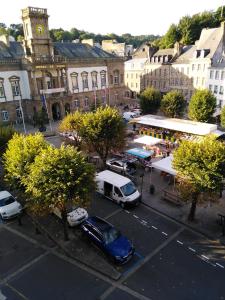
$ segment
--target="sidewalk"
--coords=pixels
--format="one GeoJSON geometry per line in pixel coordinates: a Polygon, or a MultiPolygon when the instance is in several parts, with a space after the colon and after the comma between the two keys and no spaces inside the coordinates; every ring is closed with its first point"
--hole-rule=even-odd
{"type": "MultiPolygon", "coordinates": [[[[143,196],[142,199],[143,203],[157,211],[176,220],[176,221],[180,222],[205,235],[211,239],[216,239],[225,244],[225,236],[222,236],[222,226],[217,222],[219,221],[218,214],[222,214],[225,215],[225,196],[223,193],[223,197],[219,199],[218,203],[210,203],[206,202],[202,204],[197,206],[196,210],[195,221],[191,222],[187,220],[190,209],[190,203],[185,203],[181,206],[177,206],[163,199],[162,198],[162,190],[168,186],[168,181],[161,177],[159,170],[155,170],[151,173],[150,171],[145,173],[143,180],[143,185],[142,192],[143,196]],[[155,192],[152,196],[149,191],[149,187],[151,183],[155,185],[155,192]]],[[[141,188],[141,180],[138,175],[138,181],[139,191],[141,188]]]]}
{"type": "MultiPolygon", "coordinates": [[[[59,121],[57,122],[52,122],[51,124],[51,128],[49,124],[45,125],[46,127],[46,131],[42,133],[46,136],[49,135],[55,135],[58,129],[59,121]]],[[[26,132],[27,134],[32,133],[39,132],[39,131],[38,127],[35,127],[31,124],[27,124],[27,123],[25,124],[26,132]]],[[[13,126],[13,127],[16,131],[20,133],[24,133],[24,129],[23,124],[17,124],[13,126]]]]}

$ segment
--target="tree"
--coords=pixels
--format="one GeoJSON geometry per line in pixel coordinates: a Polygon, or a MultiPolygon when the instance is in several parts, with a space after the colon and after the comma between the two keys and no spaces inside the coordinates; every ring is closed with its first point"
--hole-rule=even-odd
{"type": "Polygon", "coordinates": [[[89,204],[91,195],[95,187],[95,183],[94,179],[95,173],[94,168],[91,164],[87,163],[85,157],[79,152],[71,146],[62,146],[59,149],[49,146],[42,150],[29,167],[29,174],[27,178],[23,183],[26,187],[26,193],[31,196],[27,203],[28,208],[36,215],[41,215],[51,212],[53,208],[58,208],[61,212],[64,230],[64,236],[65,240],[68,240],[67,222],[67,212],[69,208],[80,206],[85,207],[89,204]]]}
{"type": "Polygon", "coordinates": [[[11,139],[15,132],[15,130],[10,126],[6,126],[0,125],[0,152],[4,152],[5,148],[6,149],[8,141],[11,139]]]}
{"type": "Polygon", "coordinates": [[[225,107],[224,105],[221,111],[221,125],[224,129],[225,127],[225,107]]]}
{"type": "Polygon", "coordinates": [[[140,94],[140,105],[141,109],[144,114],[151,113],[156,113],[160,106],[161,97],[161,93],[157,90],[152,87],[150,87],[146,89],[140,94]]]}
{"type": "Polygon", "coordinates": [[[175,24],[171,24],[166,34],[165,35],[162,39],[160,44],[161,46],[161,48],[173,48],[174,44],[178,41],[180,40],[180,34],[178,29],[176,25],[175,24]]]}
{"type": "Polygon", "coordinates": [[[119,150],[123,149],[125,142],[125,125],[120,114],[117,109],[107,106],[105,107],[100,107],[94,112],[90,112],[83,114],[83,125],[81,129],[81,138],[85,141],[86,145],[98,153],[105,166],[106,160],[110,152],[119,150]]]}
{"type": "Polygon", "coordinates": [[[207,89],[203,90],[197,90],[192,97],[189,104],[189,110],[188,115],[191,120],[203,122],[208,122],[211,120],[216,108],[216,100],[215,96],[208,90],[207,89]]]}
{"type": "Polygon", "coordinates": [[[180,92],[175,90],[169,92],[165,95],[163,97],[161,103],[161,109],[167,117],[175,117],[182,116],[184,111],[185,105],[185,100],[183,94],[180,92]]]}
{"type": "Polygon", "coordinates": [[[192,202],[190,212],[188,218],[191,222],[194,220],[196,208],[198,202],[199,196],[201,192],[214,192],[218,191],[221,187],[224,174],[225,152],[225,145],[221,142],[217,140],[214,136],[209,136],[204,138],[200,141],[183,141],[180,145],[178,149],[174,151],[173,156],[173,166],[178,173],[178,177],[180,177],[185,181],[192,186],[192,202]]]}
{"type": "Polygon", "coordinates": [[[81,129],[83,125],[83,115],[81,112],[77,111],[75,113],[69,114],[62,120],[59,126],[59,131],[62,132],[67,132],[72,133],[74,138],[73,143],[76,147],[81,148],[82,140],[80,135],[81,133],[81,129]]]}
{"type": "Polygon", "coordinates": [[[40,153],[42,149],[47,148],[48,144],[44,139],[43,135],[39,134],[31,135],[31,134],[26,136],[21,134],[16,133],[8,143],[7,149],[3,156],[3,160],[5,172],[5,180],[16,187],[23,188],[22,179],[27,177],[28,171],[29,166],[34,162],[36,156],[40,153]]]}

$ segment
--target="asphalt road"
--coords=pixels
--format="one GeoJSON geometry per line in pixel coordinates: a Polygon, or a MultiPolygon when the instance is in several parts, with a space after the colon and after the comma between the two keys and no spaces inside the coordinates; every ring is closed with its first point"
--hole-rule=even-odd
{"type": "MultiPolygon", "coordinates": [[[[89,267],[83,265],[65,256],[56,248],[45,247],[43,244],[35,242],[29,237],[23,235],[16,226],[12,227],[6,224],[0,224],[0,300],[30,300],[95,299],[105,299],[109,300],[116,299],[143,299],[162,300],[166,299],[199,300],[225,300],[225,287],[224,283],[225,273],[225,248],[214,241],[210,241],[198,234],[142,205],[132,210],[123,210],[115,204],[103,198],[96,198],[92,204],[89,213],[103,217],[116,226],[133,241],[136,250],[134,258],[126,265],[117,268],[122,274],[121,278],[116,281],[89,267]]],[[[91,251],[96,251],[94,247],[90,244],[91,251]]]]}

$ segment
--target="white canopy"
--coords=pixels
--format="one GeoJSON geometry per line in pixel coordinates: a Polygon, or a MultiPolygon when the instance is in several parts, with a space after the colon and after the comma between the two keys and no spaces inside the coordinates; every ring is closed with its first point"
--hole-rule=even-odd
{"type": "Polygon", "coordinates": [[[138,137],[140,138],[134,139],[135,144],[136,143],[138,143],[151,146],[155,145],[161,142],[162,140],[163,139],[159,139],[154,137],[143,135],[145,136],[138,137]]]}
{"type": "Polygon", "coordinates": [[[145,115],[132,120],[139,124],[152,126],[162,128],[168,129],[176,131],[198,135],[203,135],[203,136],[214,132],[217,128],[218,127],[214,124],[204,123],[181,119],[171,118],[167,118],[162,116],[154,115],[145,115]]]}
{"type": "Polygon", "coordinates": [[[172,168],[172,162],[173,156],[171,155],[163,159],[156,162],[152,163],[152,167],[153,167],[160,170],[170,174],[172,175],[176,175],[176,171],[172,168]]]}

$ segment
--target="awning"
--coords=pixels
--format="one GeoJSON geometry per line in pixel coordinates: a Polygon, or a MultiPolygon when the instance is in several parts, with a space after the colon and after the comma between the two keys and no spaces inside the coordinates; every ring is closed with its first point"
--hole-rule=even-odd
{"type": "Polygon", "coordinates": [[[145,150],[141,148],[132,148],[134,149],[130,149],[125,152],[131,155],[135,156],[139,158],[143,158],[144,159],[149,157],[153,155],[154,153],[155,152],[151,150],[149,151],[145,150]]]}
{"type": "Polygon", "coordinates": [[[170,174],[172,175],[176,175],[177,173],[172,167],[172,162],[173,156],[171,155],[163,159],[156,162],[152,163],[152,167],[153,167],[160,170],[170,174]]]}
{"type": "Polygon", "coordinates": [[[163,140],[161,139],[149,136],[143,135],[145,136],[142,136],[134,140],[135,143],[138,143],[151,146],[155,145],[161,142],[163,140]]]}

